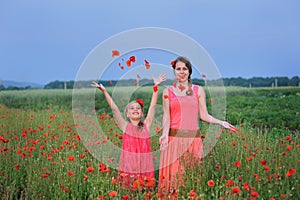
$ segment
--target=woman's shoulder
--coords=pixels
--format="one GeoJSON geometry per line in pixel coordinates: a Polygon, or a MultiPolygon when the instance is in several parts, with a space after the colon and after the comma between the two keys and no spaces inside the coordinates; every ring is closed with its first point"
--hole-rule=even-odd
{"type": "Polygon", "coordinates": [[[198,95],[202,95],[200,94],[204,92],[204,91],[203,87],[199,85],[195,84],[193,84],[192,87],[196,89],[198,93],[198,95]]]}

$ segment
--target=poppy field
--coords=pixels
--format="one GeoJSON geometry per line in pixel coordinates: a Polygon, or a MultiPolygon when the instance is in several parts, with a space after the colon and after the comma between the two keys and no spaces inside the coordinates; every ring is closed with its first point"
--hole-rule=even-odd
{"type": "MultiPolygon", "coordinates": [[[[111,167],[118,163],[118,156],[102,154],[102,159],[97,159],[94,153],[101,147],[110,143],[119,148],[122,143],[122,135],[115,123],[110,110],[100,93],[95,93],[95,107],[92,111],[75,116],[72,111],[72,90],[27,90],[25,91],[0,91],[0,199],[140,199],[157,199],[165,197],[157,192],[158,171],[155,172],[155,180],[146,179],[135,182],[133,186],[136,190],[130,191],[120,187],[117,178],[118,174],[117,167],[111,167]],[[86,131],[85,138],[78,132],[86,131]],[[86,119],[78,124],[77,118],[86,119]],[[94,138],[93,142],[87,142],[88,138],[94,138]],[[94,113],[95,117],[88,113],[94,113]]],[[[228,88],[226,90],[226,119],[238,128],[239,132],[230,132],[214,125],[218,133],[216,146],[204,157],[200,166],[192,169],[187,167],[185,176],[186,184],[177,192],[169,195],[168,199],[285,199],[300,199],[299,187],[300,145],[299,129],[300,88],[228,88]]],[[[157,109],[157,119],[151,130],[151,143],[153,151],[159,152],[158,139],[161,133],[161,121],[162,113],[161,109],[157,109]]],[[[149,104],[152,88],[145,87],[132,95],[133,99],[140,98],[145,101],[145,105],[149,104]]],[[[208,124],[200,124],[202,138],[204,143],[208,136],[208,124]]],[[[208,94],[208,110],[217,99],[211,99],[208,94]]],[[[153,158],[156,166],[159,160],[159,154],[153,158]]]]}

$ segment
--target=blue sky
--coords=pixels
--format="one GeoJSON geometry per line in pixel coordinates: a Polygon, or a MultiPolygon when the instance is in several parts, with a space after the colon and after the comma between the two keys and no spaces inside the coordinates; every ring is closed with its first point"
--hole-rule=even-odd
{"type": "MultiPolygon", "coordinates": [[[[300,2],[296,0],[228,0],[224,1],[208,0],[191,0],[187,1],[179,0],[166,1],[158,0],[147,1],[135,0],[119,1],[113,0],[107,1],[95,0],[91,1],[63,0],[40,1],[36,0],[1,0],[0,7],[0,79],[40,83],[45,84],[55,80],[74,80],[81,65],[95,47],[112,36],[128,30],[145,27],[159,27],[173,30],[184,34],[193,39],[203,47],[215,63],[222,77],[243,77],[248,78],[256,76],[268,77],[273,76],[300,76],[300,2]]],[[[119,75],[114,76],[108,78],[118,79],[119,75]]]]}

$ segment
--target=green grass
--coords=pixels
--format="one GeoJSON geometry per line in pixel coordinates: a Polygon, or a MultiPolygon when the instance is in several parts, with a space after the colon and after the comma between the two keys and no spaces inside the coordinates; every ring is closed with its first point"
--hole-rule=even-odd
{"type": "MultiPolygon", "coordinates": [[[[0,199],[97,199],[103,195],[108,199],[120,199],[127,197],[139,199],[145,199],[150,196],[157,200],[157,187],[152,191],[130,192],[122,189],[113,181],[117,174],[116,166],[118,162],[118,156],[113,157],[115,152],[99,152],[109,141],[116,147],[121,146],[120,131],[113,122],[110,111],[103,100],[103,96],[97,91],[96,96],[96,110],[76,116],[82,120],[74,121],[71,109],[72,90],[34,90],[32,91],[6,91],[0,93],[0,199]],[[115,198],[108,196],[111,191],[117,192],[115,198]],[[100,160],[95,158],[96,153],[100,160]]],[[[286,116],[282,111],[294,113],[299,99],[299,88],[267,89],[226,88],[227,116],[241,131],[233,134],[223,130],[219,126],[214,126],[221,135],[215,147],[207,155],[199,168],[192,170],[186,169],[187,181],[185,187],[181,188],[177,196],[181,199],[190,199],[191,194],[202,199],[245,199],[259,195],[258,199],[299,199],[299,180],[300,150],[299,127],[287,127],[288,123],[282,124],[277,127],[272,127],[272,122],[263,120],[271,116],[278,116],[283,121],[286,116]],[[291,169],[296,169],[295,173],[290,176],[286,176],[291,169]],[[213,187],[208,186],[208,181],[215,182],[213,187]],[[255,120],[261,120],[262,124],[257,126],[255,120]],[[236,166],[237,162],[241,162],[241,166],[236,166]],[[233,193],[234,189],[241,192],[233,193]]],[[[155,128],[161,125],[158,119],[151,132],[151,142],[153,151],[158,151],[158,140],[160,133],[155,133],[155,128]]],[[[151,95],[150,88],[141,88],[129,97],[133,99],[140,97],[144,98],[147,106],[147,98],[151,95]]],[[[203,124],[201,133],[207,137],[204,141],[209,137],[208,124],[203,124]]],[[[82,90],[80,95],[86,96],[94,92],[91,90],[82,90]]],[[[211,104],[208,100],[208,108],[220,100],[216,99],[211,104]]],[[[296,117],[287,120],[299,124],[296,117]]],[[[162,112],[158,112],[157,118],[161,118],[162,112]]],[[[130,90],[123,90],[124,94],[128,93],[130,90]]],[[[155,158],[157,167],[159,158],[155,158]]]]}

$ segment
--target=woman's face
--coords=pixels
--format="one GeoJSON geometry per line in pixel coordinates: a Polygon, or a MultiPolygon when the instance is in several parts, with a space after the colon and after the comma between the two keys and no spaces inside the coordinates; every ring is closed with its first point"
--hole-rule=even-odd
{"type": "Polygon", "coordinates": [[[176,78],[179,82],[183,82],[187,80],[188,80],[189,75],[189,71],[187,66],[185,65],[186,64],[180,61],[178,61],[175,65],[174,73],[176,77],[176,78]]]}
{"type": "Polygon", "coordinates": [[[127,108],[127,117],[130,119],[135,119],[133,120],[141,119],[143,115],[142,109],[140,104],[136,102],[134,102],[130,104],[127,108]]]}

